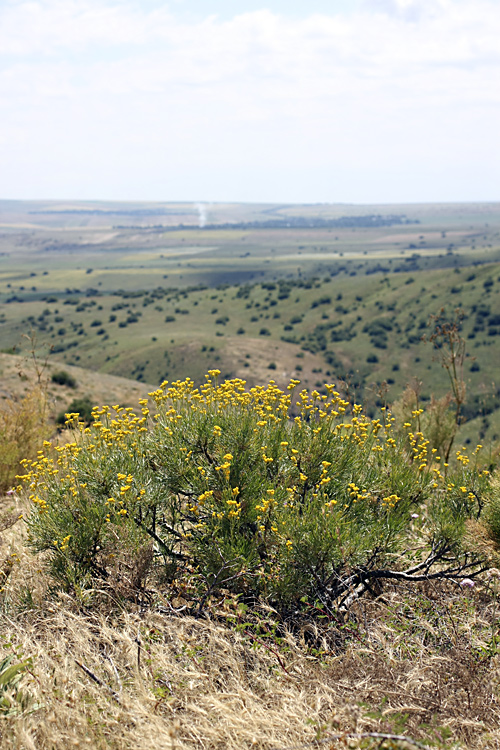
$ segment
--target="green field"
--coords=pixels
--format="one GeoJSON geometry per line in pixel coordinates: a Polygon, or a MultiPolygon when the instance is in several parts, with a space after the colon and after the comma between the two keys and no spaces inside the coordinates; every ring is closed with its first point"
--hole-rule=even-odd
{"type": "Polygon", "coordinates": [[[396,400],[413,377],[423,381],[423,400],[447,391],[446,377],[430,346],[420,342],[431,316],[444,307],[450,316],[458,306],[464,310],[463,332],[468,351],[464,374],[468,390],[467,415],[471,424],[464,429],[464,438],[498,439],[500,428],[497,375],[500,358],[500,206],[496,204],[423,206],[267,206],[219,205],[206,208],[206,227],[199,228],[200,212],[194,204],[32,204],[0,201],[0,283],[2,350],[26,348],[22,335],[33,329],[41,352],[52,348],[51,360],[154,384],[188,376],[199,382],[209,367],[218,366],[224,376],[239,376],[252,384],[273,378],[282,386],[292,377],[320,390],[325,383],[344,381],[344,387],[367,404],[380,402],[380,385],[388,383],[388,401],[396,400]]]}
{"type": "Polygon", "coordinates": [[[426,269],[500,260],[500,208],[497,204],[386,206],[297,206],[221,205],[207,207],[202,220],[195,204],[65,204],[0,201],[0,293],[55,292],[69,288],[83,291],[94,288],[104,291],[147,289],[159,285],[183,287],[201,283],[211,285],[330,273],[346,268],[357,273],[426,269]]]}

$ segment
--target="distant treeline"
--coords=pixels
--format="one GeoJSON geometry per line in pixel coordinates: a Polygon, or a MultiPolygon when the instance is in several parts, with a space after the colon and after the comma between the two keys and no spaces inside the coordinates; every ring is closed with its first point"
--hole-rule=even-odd
{"type": "MultiPolygon", "coordinates": [[[[346,216],[335,219],[325,219],[318,217],[293,217],[276,218],[259,221],[217,224],[205,224],[202,228],[206,230],[235,229],[282,229],[290,228],[294,229],[303,228],[365,228],[420,223],[419,221],[412,221],[404,215],[366,215],[362,216],[346,216]]],[[[166,230],[174,230],[178,227],[165,227],[166,230]]],[[[195,228],[179,225],[180,228],[195,228]]]]}
{"type": "Polygon", "coordinates": [[[361,216],[348,216],[326,219],[319,217],[291,217],[275,218],[256,221],[201,224],[181,224],[173,226],[138,227],[124,226],[116,226],[115,229],[129,229],[133,228],[160,229],[165,232],[170,231],[190,230],[194,229],[215,230],[279,229],[326,228],[365,228],[412,224],[420,224],[419,220],[410,220],[404,215],[365,215],[361,216]]]}
{"type": "MultiPolygon", "coordinates": [[[[342,228],[361,228],[380,227],[396,225],[419,224],[420,220],[411,220],[405,215],[390,215],[370,214],[358,216],[345,216],[337,218],[330,218],[295,216],[288,216],[255,221],[242,222],[208,223],[198,222],[194,224],[188,224],[143,226],[139,225],[116,225],[114,229],[147,229],[159,230],[163,232],[191,229],[217,230],[226,229],[230,230],[261,229],[342,228]]],[[[113,215],[144,217],[165,215],[171,213],[178,215],[192,215],[192,211],[174,211],[166,209],[65,209],[57,211],[43,210],[30,211],[31,214],[113,215]]]]}

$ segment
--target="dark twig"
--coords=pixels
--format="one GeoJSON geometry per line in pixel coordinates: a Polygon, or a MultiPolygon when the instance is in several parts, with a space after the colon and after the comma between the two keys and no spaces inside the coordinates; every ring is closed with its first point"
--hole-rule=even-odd
{"type": "Polygon", "coordinates": [[[369,589],[371,581],[389,579],[410,582],[418,582],[434,580],[450,580],[454,582],[460,579],[474,577],[486,571],[489,567],[484,565],[484,561],[466,559],[460,563],[455,561],[455,565],[431,573],[431,568],[438,563],[454,563],[454,558],[449,555],[450,549],[447,544],[433,545],[431,551],[423,561],[403,571],[388,569],[369,569],[365,566],[357,570],[344,580],[340,579],[336,587],[322,588],[328,596],[331,602],[338,601],[337,610],[344,612],[369,589]]]}
{"type": "Polygon", "coordinates": [[[276,658],[280,666],[286,674],[290,677],[292,676],[286,667],[282,658],[277,650],[270,646],[260,639],[250,631],[247,629],[243,632],[249,637],[256,643],[261,646],[266,650],[273,654],[276,658]]]}
{"type": "MultiPolygon", "coordinates": [[[[134,522],[150,536],[158,545],[163,554],[166,554],[171,557],[182,560],[186,559],[185,555],[176,552],[170,549],[160,537],[151,529],[144,525],[140,518],[134,516],[134,522]]],[[[167,525],[162,523],[161,525],[178,538],[183,539],[182,535],[174,529],[167,525]]]]}
{"type": "Polygon", "coordinates": [[[137,668],[139,673],[140,673],[141,667],[141,649],[142,645],[139,632],[134,640],[134,642],[138,644],[137,657],[137,668]]]}
{"type": "Polygon", "coordinates": [[[115,702],[121,707],[123,706],[117,694],[108,686],[97,677],[93,672],[75,658],[75,663],[84,671],[86,675],[98,685],[108,691],[115,702]]]}

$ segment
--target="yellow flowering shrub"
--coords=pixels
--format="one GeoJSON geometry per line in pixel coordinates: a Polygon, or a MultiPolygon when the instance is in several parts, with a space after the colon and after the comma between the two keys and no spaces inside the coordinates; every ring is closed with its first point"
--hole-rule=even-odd
{"type": "Polygon", "coordinates": [[[95,410],[90,428],[79,422],[77,415],[68,415],[75,432],[74,441],[62,447],[47,447],[34,462],[26,461],[22,483],[28,490],[33,508],[27,520],[31,548],[47,553],[52,574],[65,588],[78,590],[111,580],[110,570],[148,544],[152,551],[151,576],[156,576],[155,589],[181,586],[197,607],[216,589],[228,590],[254,601],[263,599],[282,611],[296,606],[306,596],[331,607],[347,606],[354,595],[370,588],[370,579],[405,577],[407,581],[433,575],[471,576],[480,569],[480,559],[461,551],[466,519],[479,516],[489,489],[489,477],[477,468],[477,451],[469,462],[462,451],[453,472],[434,454],[416,422],[397,432],[392,415],[385,411],[378,420],[366,417],[360,404],[350,404],[330,385],[326,395],[299,390],[296,380],[284,392],[273,382],[248,389],[241,379],[218,381],[218,371],[212,370],[200,388],[189,379],[164,384],[150,395],[155,405],[153,417],[145,400],[137,410],[106,406],[95,410]]]}

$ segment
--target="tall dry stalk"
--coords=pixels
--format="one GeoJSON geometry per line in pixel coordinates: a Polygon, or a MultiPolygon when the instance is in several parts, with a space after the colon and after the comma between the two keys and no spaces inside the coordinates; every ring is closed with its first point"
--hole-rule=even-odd
{"type": "Polygon", "coordinates": [[[30,384],[26,396],[19,398],[6,398],[0,404],[0,493],[4,493],[11,488],[20,469],[20,461],[24,458],[34,458],[44,442],[50,435],[48,416],[47,382],[44,376],[48,358],[40,359],[36,352],[36,338],[32,333],[24,336],[30,343],[30,354],[27,371],[20,369],[18,374],[20,378],[30,384]]]}
{"type": "Polygon", "coordinates": [[[465,340],[461,334],[461,323],[464,317],[464,311],[459,308],[455,309],[452,319],[446,317],[444,307],[437,314],[430,317],[429,325],[432,327],[432,331],[428,337],[423,337],[422,340],[431,342],[437,353],[436,357],[446,371],[450,382],[452,401],[454,405],[454,418],[445,452],[445,460],[448,461],[461,420],[462,408],[466,400],[466,386],[463,373],[463,367],[466,355],[465,340]]]}

